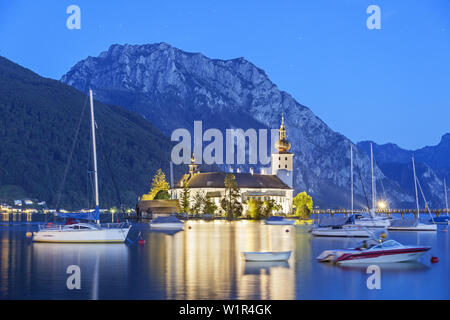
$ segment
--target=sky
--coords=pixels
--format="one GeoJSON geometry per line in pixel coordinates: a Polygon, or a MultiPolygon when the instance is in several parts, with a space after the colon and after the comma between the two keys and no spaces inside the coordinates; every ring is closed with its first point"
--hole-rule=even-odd
{"type": "Polygon", "coordinates": [[[0,55],[5,57],[45,77],[59,79],[77,62],[89,56],[97,56],[114,44],[142,44],[164,42],[188,52],[200,52],[211,58],[222,59],[245,58],[263,70],[278,87],[292,95],[298,102],[308,107],[332,129],[345,135],[353,141],[372,140],[378,143],[395,143],[408,150],[438,144],[442,135],[450,130],[450,0],[389,0],[328,0],[305,1],[297,0],[272,1],[262,0],[125,1],[46,0],[36,1],[0,1],[0,55]],[[65,11],[69,5],[78,5],[81,11],[81,29],[67,29],[66,22],[70,15],[65,11]],[[373,14],[365,12],[370,5],[377,5],[380,9],[381,29],[368,29],[366,21],[373,14]]]}

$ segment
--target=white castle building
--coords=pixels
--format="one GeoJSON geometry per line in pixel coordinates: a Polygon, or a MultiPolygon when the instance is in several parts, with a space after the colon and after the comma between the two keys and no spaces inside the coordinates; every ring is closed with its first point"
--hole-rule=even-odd
{"type": "MultiPolygon", "coordinates": [[[[255,173],[251,169],[249,173],[233,172],[238,186],[241,192],[241,202],[244,208],[243,213],[245,216],[247,209],[246,201],[253,198],[263,201],[272,199],[282,207],[282,213],[292,213],[293,187],[293,154],[289,152],[291,146],[287,139],[286,130],[283,117],[279,132],[280,136],[275,145],[276,152],[272,154],[271,161],[271,172],[267,174],[264,170],[260,173],[255,173]]],[[[216,205],[220,208],[220,201],[224,196],[226,188],[224,182],[227,172],[200,172],[193,156],[189,168],[189,173],[185,174],[180,180],[176,182],[172,191],[176,199],[180,199],[182,196],[184,180],[186,181],[190,190],[190,197],[192,200],[196,193],[200,193],[214,201],[216,205]]]]}

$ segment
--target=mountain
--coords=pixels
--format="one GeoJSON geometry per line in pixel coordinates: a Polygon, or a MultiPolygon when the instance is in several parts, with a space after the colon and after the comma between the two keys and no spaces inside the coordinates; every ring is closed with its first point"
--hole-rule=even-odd
{"type": "MultiPolygon", "coordinates": [[[[28,197],[47,201],[50,207],[55,206],[58,192],[75,135],[77,124],[80,119],[83,105],[87,105],[82,118],[79,133],[61,199],[61,207],[70,208],[81,208],[89,205],[88,198],[92,199],[91,185],[88,173],[92,166],[90,140],[90,114],[87,96],[75,89],[58,81],[44,78],[0,56],[0,200],[28,197]]],[[[159,167],[167,173],[172,143],[162,132],[140,116],[117,106],[103,104],[96,100],[94,104],[97,127],[97,135],[99,183],[101,208],[119,204],[112,178],[114,177],[123,203],[134,207],[138,196],[148,191],[153,175],[159,167]],[[112,176],[106,165],[109,158],[112,176]]]]}
{"type": "Polygon", "coordinates": [[[412,156],[414,155],[416,166],[416,172],[420,182],[424,188],[424,194],[431,207],[445,207],[444,190],[443,178],[450,182],[450,133],[443,135],[439,144],[435,146],[428,146],[415,150],[409,150],[403,149],[396,145],[391,143],[380,145],[370,141],[362,141],[357,144],[359,148],[370,154],[370,142],[373,146],[374,157],[378,165],[382,170],[386,176],[398,182],[402,188],[412,193],[414,192],[412,164],[412,156]]]}
{"type": "MultiPolygon", "coordinates": [[[[114,45],[97,57],[89,57],[77,63],[60,80],[86,93],[90,86],[96,91],[98,99],[106,103],[120,105],[141,115],[169,136],[175,128],[184,128],[192,130],[194,120],[203,120],[203,128],[217,128],[223,131],[228,128],[256,129],[263,128],[279,128],[282,113],[284,114],[288,137],[292,145],[291,151],[295,153],[294,168],[294,187],[297,192],[305,190],[314,196],[315,203],[323,207],[349,207],[350,199],[350,140],[339,133],[333,131],[307,107],[300,104],[289,94],[278,89],[265,72],[243,58],[228,60],[211,59],[199,53],[188,53],[164,43],[143,45],[114,45]]],[[[359,166],[360,178],[355,177],[358,204],[363,206],[367,203],[364,194],[369,194],[370,174],[370,160],[366,153],[356,148],[355,156],[359,166]]],[[[387,178],[379,168],[375,166],[375,175],[381,188],[383,186],[393,206],[402,203],[408,203],[412,206],[414,202],[412,195],[405,192],[396,181],[387,178]]]]}

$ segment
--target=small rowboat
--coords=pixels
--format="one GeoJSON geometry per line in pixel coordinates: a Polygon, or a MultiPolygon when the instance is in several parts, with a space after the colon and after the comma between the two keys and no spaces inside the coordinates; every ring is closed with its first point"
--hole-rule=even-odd
{"type": "Polygon", "coordinates": [[[290,257],[291,255],[291,251],[284,251],[280,252],[243,252],[244,257],[246,261],[287,261],[290,257]]]}

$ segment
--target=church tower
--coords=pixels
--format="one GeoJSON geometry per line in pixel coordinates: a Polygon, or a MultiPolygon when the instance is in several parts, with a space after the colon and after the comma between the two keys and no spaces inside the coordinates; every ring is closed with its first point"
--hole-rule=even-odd
{"type": "Polygon", "coordinates": [[[272,154],[272,174],[277,176],[287,185],[291,188],[293,188],[293,154],[289,152],[291,145],[287,139],[286,129],[284,123],[284,116],[282,116],[282,121],[279,132],[280,138],[275,144],[275,149],[278,151],[272,154]]]}
{"type": "Polygon", "coordinates": [[[195,160],[194,153],[192,153],[191,159],[191,163],[189,165],[189,173],[190,177],[191,177],[195,174],[199,172],[198,166],[195,162],[195,160]]]}

